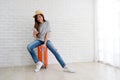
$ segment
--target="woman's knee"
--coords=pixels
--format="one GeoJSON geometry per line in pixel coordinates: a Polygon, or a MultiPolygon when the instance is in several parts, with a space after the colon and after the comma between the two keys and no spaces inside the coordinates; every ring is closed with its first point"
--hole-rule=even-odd
{"type": "Polygon", "coordinates": [[[31,45],[29,43],[27,46],[28,51],[29,50],[31,49],[31,45]]]}

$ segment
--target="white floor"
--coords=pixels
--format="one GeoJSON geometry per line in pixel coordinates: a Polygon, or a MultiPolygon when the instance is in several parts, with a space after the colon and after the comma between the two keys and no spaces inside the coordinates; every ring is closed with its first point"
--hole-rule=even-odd
{"type": "Polygon", "coordinates": [[[74,63],[70,64],[67,64],[71,67],[76,69],[76,73],[67,73],[62,71],[62,69],[59,64],[53,64],[49,65],[47,69],[41,69],[41,71],[37,73],[36,73],[32,70],[36,67],[35,66],[31,66],[19,67],[3,68],[0,68],[0,80],[120,80],[120,69],[111,67],[112,66],[108,66],[100,63],[74,63]]]}

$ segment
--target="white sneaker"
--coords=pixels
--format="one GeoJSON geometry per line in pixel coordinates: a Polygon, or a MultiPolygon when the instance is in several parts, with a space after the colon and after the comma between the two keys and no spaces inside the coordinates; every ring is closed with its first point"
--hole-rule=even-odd
{"type": "Polygon", "coordinates": [[[66,67],[65,66],[63,70],[64,72],[75,73],[75,69],[74,71],[73,69],[66,67]]]}
{"type": "Polygon", "coordinates": [[[33,71],[37,72],[40,71],[40,70],[43,65],[43,63],[41,62],[38,64],[36,64],[36,69],[33,71]]]}

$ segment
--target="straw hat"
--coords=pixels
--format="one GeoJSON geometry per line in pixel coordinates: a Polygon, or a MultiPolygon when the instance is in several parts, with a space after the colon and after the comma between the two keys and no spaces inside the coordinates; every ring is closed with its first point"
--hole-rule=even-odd
{"type": "Polygon", "coordinates": [[[40,10],[36,10],[34,15],[33,18],[35,18],[35,16],[39,14],[43,14],[40,10]]]}

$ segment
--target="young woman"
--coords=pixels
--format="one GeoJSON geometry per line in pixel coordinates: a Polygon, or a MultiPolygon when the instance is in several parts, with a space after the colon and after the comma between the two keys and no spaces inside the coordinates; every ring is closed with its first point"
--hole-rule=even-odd
{"type": "Polygon", "coordinates": [[[40,70],[43,64],[43,63],[38,60],[38,57],[37,57],[35,52],[34,49],[35,48],[41,45],[43,46],[47,46],[47,47],[53,54],[64,70],[62,71],[69,72],[73,73],[74,71],[68,68],[66,64],[61,57],[54,47],[50,40],[49,39],[49,35],[51,31],[50,28],[49,22],[45,20],[43,13],[40,12],[42,11],[37,10],[36,12],[35,10],[35,15],[33,16],[35,21],[34,30],[33,31],[33,35],[36,39],[36,40],[29,44],[28,44],[27,48],[33,59],[36,64],[36,69],[33,71],[38,72],[40,70]]]}

